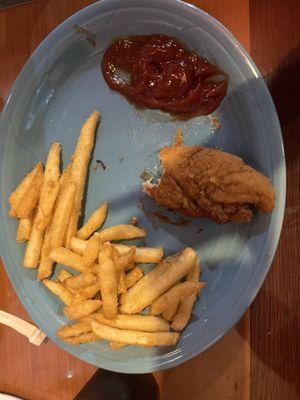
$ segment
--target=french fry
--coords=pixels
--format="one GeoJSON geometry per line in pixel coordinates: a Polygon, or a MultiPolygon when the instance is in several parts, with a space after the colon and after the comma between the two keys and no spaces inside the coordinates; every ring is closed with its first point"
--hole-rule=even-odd
{"type": "MultiPolygon", "coordinates": [[[[151,270],[148,274],[144,276],[144,278],[139,280],[129,291],[131,297],[136,296],[142,296],[143,291],[145,287],[153,282],[161,276],[171,265],[171,264],[176,257],[174,255],[166,257],[161,263],[160,263],[151,270]]],[[[125,296],[121,296],[121,303],[122,305],[123,297],[125,296]]]]}
{"type": "Polygon", "coordinates": [[[28,268],[37,268],[38,266],[39,261],[41,252],[42,244],[43,246],[44,231],[39,231],[34,225],[34,221],[33,224],[30,235],[25,252],[23,260],[23,267],[28,268]]]}
{"type": "Polygon", "coordinates": [[[146,231],[133,225],[120,224],[103,230],[99,232],[100,240],[103,242],[110,241],[114,241],[130,239],[145,237],[146,235],[146,231]]]}
{"type": "MultiPolygon", "coordinates": [[[[59,271],[57,278],[58,282],[65,284],[65,281],[69,278],[73,277],[74,276],[70,272],[65,269],[63,269],[59,271]]],[[[77,294],[77,290],[70,287],[68,287],[68,289],[74,296],[72,302],[73,303],[75,295],[77,294]]]]}
{"type": "MultiPolygon", "coordinates": [[[[142,247],[128,246],[121,244],[113,244],[113,245],[118,251],[120,255],[124,255],[128,253],[129,252],[131,248],[135,248],[134,261],[134,262],[139,263],[159,263],[161,260],[163,256],[163,249],[160,247],[154,248],[142,247]]],[[[83,246],[82,242],[80,245],[83,246]]]]}
{"type": "Polygon", "coordinates": [[[92,267],[90,267],[89,271],[93,273],[94,275],[99,276],[100,270],[100,265],[98,263],[94,263],[92,267]]]}
{"type": "Polygon", "coordinates": [[[87,272],[84,272],[79,275],[72,276],[67,279],[64,283],[65,283],[66,287],[75,289],[79,289],[84,288],[93,284],[97,282],[97,277],[89,271],[85,271],[87,272]]]}
{"type": "MultiPolygon", "coordinates": [[[[124,313],[133,314],[138,313],[148,306],[157,298],[173,286],[175,282],[184,277],[193,266],[197,257],[195,251],[191,248],[186,248],[176,256],[169,258],[168,263],[165,262],[168,266],[165,272],[161,275],[159,279],[151,279],[151,272],[142,278],[138,283],[128,290],[126,294],[121,297],[121,304],[120,311],[124,313]],[[142,288],[142,292],[140,292],[140,288],[142,288]]],[[[163,261],[160,265],[165,263],[163,261]]]]}
{"type": "Polygon", "coordinates": [[[87,240],[80,239],[77,237],[72,237],[70,241],[70,249],[75,252],[81,255],[82,255],[86,248],[87,244],[87,240]]]}
{"type": "Polygon", "coordinates": [[[30,187],[33,181],[38,169],[42,169],[42,165],[39,161],[30,172],[25,175],[25,176],[15,189],[10,195],[8,199],[8,203],[10,204],[11,208],[15,208],[18,202],[19,203],[20,202],[30,187]]]}
{"type": "Polygon", "coordinates": [[[112,249],[116,250],[117,254],[114,258],[115,265],[118,273],[122,273],[123,272],[134,263],[135,249],[135,247],[134,246],[130,248],[128,252],[124,253],[123,255],[119,255],[118,250],[115,249],[117,248],[113,246],[112,249]]]}
{"type": "Polygon", "coordinates": [[[17,215],[17,217],[21,219],[27,217],[37,206],[39,201],[40,195],[41,185],[42,187],[44,173],[43,172],[43,168],[41,167],[42,168],[38,168],[37,173],[27,192],[25,194],[21,201],[20,201],[16,207],[15,211],[17,215]]]}
{"type": "Polygon", "coordinates": [[[61,247],[60,248],[56,248],[51,250],[49,257],[53,262],[56,262],[70,267],[80,272],[83,272],[87,270],[87,269],[84,262],[82,257],[76,253],[73,252],[67,248],[61,247]]]}
{"type": "Polygon", "coordinates": [[[27,217],[30,213],[36,206],[38,202],[39,198],[40,188],[42,184],[43,178],[43,167],[41,163],[42,162],[38,162],[30,173],[29,172],[17,187],[14,192],[12,192],[8,200],[11,206],[11,211],[10,209],[9,215],[15,217],[23,218],[27,217]]]}
{"type": "Polygon", "coordinates": [[[94,298],[96,294],[100,292],[100,283],[98,282],[94,284],[84,288],[78,290],[75,295],[73,299],[72,304],[74,304],[86,300],[94,298]]]}
{"type": "Polygon", "coordinates": [[[71,238],[76,235],[78,222],[81,212],[81,205],[85,186],[87,171],[90,160],[91,153],[94,145],[95,133],[100,117],[100,114],[94,110],[83,125],[77,142],[75,151],[72,158],[71,179],[76,184],[76,193],[72,212],[69,226],[68,226],[66,238],[66,245],[69,246],[71,238]]]}
{"type": "Polygon", "coordinates": [[[86,300],[81,302],[73,304],[63,309],[64,314],[66,315],[68,319],[73,320],[79,319],[85,316],[87,316],[93,313],[98,309],[99,309],[102,303],[100,300],[86,300]]]}
{"type": "Polygon", "coordinates": [[[19,220],[16,237],[16,240],[20,243],[24,242],[28,240],[29,240],[30,234],[31,232],[34,215],[34,211],[32,211],[28,216],[24,218],[19,220]]]}
{"type": "Polygon", "coordinates": [[[150,311],[150,315],[158,315],[162,313],[175,303],[180,301],[190,296],[190,295],[198,293],[199,291],[204,285],[202,282],[191,282],[187,281],[174,286],[165,293],[159,297],[152,303],[150,311]]]}
{"type": "MultiPolygon", "coordinates": [[[[134,261],[137,263],[159,263],[163,256],[163,250],[161,247],[153,248],[143,247],[127,246],[119,243],[117,244],[112,244],[118,251],[121,256],[129,252],[132,247],[135,247],[135,252],[134,261]]],[[[70,244],[70,248],[79,254],[83,254],[88,241],[80,239],[76,237],[72,237],[70,244]]]]}
{"type": "MultiPolygon", "coordinates": [[[[177,313],[173,319],[172,324],[172,329],[178,331],[182,331],[185,327],[190,319],[195,302],[197,298],[197,293],[193,294],[180,302],[177,313]]],[[[199,259],[197,259],[194,266],[188,274],[187,281],[194,282],[198,282],[200,275],[200,266],[199,259]]]]}
{"type": "MultiPolygon", "coordinates": [[[[60,177],[60,182],[59,180],[60,185],[60,189],[65,187],[68,183],[70,180],[71,174],[72,162],[70,162],[63,171],[60,177]]],[[[59,193],[60,196],[61,192],[61,190],[59,193]]]]}
{"type": "Polygon", "coordinates": [[[51,276],[53,272],[53,262],[49,257],[50,249],[51,251],[50,244],[50,234],[49,227],[47,227],[44,237],[44,239],[41,250],[40,262],[38,266],[38,275],[37,280],[42,280],[51,276]]]}
{"type": "Polygon", "coordinates": [[[125,282],[125,270],[134,267],[134,260],[135,248],[134,246],[130,248],[128,252],[127,252],[122,255],[121,256],[116,248],[117,247],[112,247],[113,253],[113,257],[117,274],[118,286],[118,294],[125,294],[127,290],[127,288],[125,282]]]}
{"type": "Polygon", "coordinates": [[[92,321],[91,326],[93,331],[100,339],[104,339],[113,342],[144,346],[166,346],[175,345],[179,338],[179,334],[174,332],[144,332],[133,330],[123,330],[105,325],[101,323],[96,321],[92,321]]]}
{"type": "Polygon", "coordinates": [[[84,333],[78,336],[63,338],[62,340],[68,343],[75,345],[92,342],[99,340],[99,338],[92,332],[87,332],[89,333],[84,333]]]}
{"type": "Polygon", "coordinates": [[[60,166],[60,153],[61,149],[59,143],[53,143],[49,151],[45,167],[43,182],[41,188],[38,208],[36,217],[34,221],[35,227],[40,230],[45,230],[47,226],[51,221],[52,213],[53,209],[59,190],[60,166]]]}
{"type": "MultiPolygon", "coordinates": [[[[73,277],[73,276],[69,271],[65,270],[60,270],[58,274],[57,278],[59,282],[64,284],[67,279],[73,277]]],[[[68,289],[70,289],[69,287],[68,289]]]]}
{"type": "Polygon", "coordinates": [[[92,330],[89,324],[82,322],[78,322],[80,323],[76,323],[62,326],[56,333],[57,336],[61,338],[65,338],[78,336],[85,333],[91,332],[92,330]]]}
{"type": "Polygon", "coordinates": [[[175,302],[167,308],[162,314],[162,317],[168,321],[172,321],[177,312],[179,306],[179,302],[175,302]]]}
{"type": "Polygon", "coordinates": [[[120,349],[127,346],[125,345],[127,344],[115,342],[110,342],[110,346],[112,350],[116,350],[120,349]]]}
{"type": "Polygon", "coordinates": [[[64,285],[59,282],[52,281],[48,279],[43,279],[43,284],[54,294],[59,297],[62,302],[67,305],[71,305],[73,297],[73,295],[64,285]]]}
{"type": "Polygon", "coordinates": [[[135,262],[140,263],[159,263],[161,260],[163,256],[163,251],[162,247],[153,248],[141,247],[136,247],[135,260],[135,262]]]}
{"type": "Polygon", "coordinates": [[[102,307],[104,316],[109,319],[115,318],[117,316],[118,304],[118,280],[117,273],[114,262],[112,258],[112,248],[109,243],[105,243],[102,248],[102,250],[99,255],[99,261],[100,269],[99,276],[101,291],[101,295],[103,304],[102,307]]]}
{"type": "Polygon", "coordinates": [[[99,257],[100,248],[101,242],[98,234],[94,234],[87,242],[87,245],[83,253],[83,260],[85,264],[86,268],[90,268],[95,262],[99,257]]]}
{"type": "Polygon", "coordinates": [[[127,289],[131,288],[131,287],[144,276],[143,272],[140,268],[136,267],[134,268],[126,274],[125,279],[125,284],[127,289]]]}
{"type": "Polygon", "coordinates": [[[82,239],[86,239],[90,237],[95,231],[101,228],[101,227],[104,223],[107,216],[108,208],[108,203],[106,202],[102,204],[101,204],[98,209],[95,210],[88,219],[86,223],[78,230],[77,234],[78,238],[82,239]]]}
{"type": "Polygon", "coordinates": [[[156,317],[149,315],[125,315],[119,314],[116,318],[112,319],[108,319],[104,317],[103,313],[99,312],[93,314],[88,317],[83,319],[84,322],[91,322],[93,319],[108,326],[120,329],[135,330],[146,332],[160,332],[169,331],[170,327],[169,323],[160,317],[156,317]]]}
{"type": "Polygon", "coordinates": [[[65,185],[60,187],[60,193],[59,193],[50,229],[50,245],[52,249],[54,249],[62,246],[66,232],[68,228],[69,223],[75,197],[76,187],[75,183],[68,180],[66,177],[62,178],[67,181],[65,185]]]}
{"type": "Polygon", "coordinates": [[[127,290],[127,288],[125,282],[125,273],[124,271],[120,271],[118,281],[118,294],[125,294],[127,290]]]}

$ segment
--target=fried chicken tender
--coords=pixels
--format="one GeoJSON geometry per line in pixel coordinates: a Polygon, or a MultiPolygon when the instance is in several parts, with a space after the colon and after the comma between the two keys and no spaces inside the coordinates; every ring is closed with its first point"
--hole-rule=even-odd
{"type": "Polygon", "coordinates": [[[270,180],[262,174],[244,163],[242,159],[234,155],[214,149],[200,146],[190,147],[182,145],[180,141],[174,141],[176,145],[165,148],[159,152],[159,157],[164,168],[163,174],[158,184],[154,185],[146,183],[144,187],[146,192],[154,198],[156,202],[170,209],[192,217],[207,217],[218,223],[226,223],[232,221],[248,223],[252,218],[253,212],[249,206],[253,205],[263,212],[270,212],[274,209],[275,192],[270,180]]]}

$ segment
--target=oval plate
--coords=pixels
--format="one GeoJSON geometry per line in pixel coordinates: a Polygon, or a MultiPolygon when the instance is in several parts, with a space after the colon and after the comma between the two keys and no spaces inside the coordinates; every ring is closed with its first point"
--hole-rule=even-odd
{"type": "Polygon", "coordinates": [[[284,155],[279,123],[270,95],[262,78],[254,64],[235,38],[218,22],[198,8],[175,0],[153,0],[149,2],[133,0],[103,0],[82,10],[65,21],[46,38],[28,60],[16,81],[9,96],[2,115],[0,143],[1,155],[1,253],[8,275],[25,307],[39,326],[55,343],[81,359],[109,370],[131,373],[140,373],[159,370],[175,366],[203,351],[213,344],[237,322],[252,302],[264,280],[274,255],[280,233],[284,209],[286,180],[284,155]],[[62,143],[64,166],[68,163],[82,124],[93,108],[101,111],[102,119],[98,132],[92,164],[97,158],[107,164],[107,169],[90,170],[85,211],[87,215],[102,201],[109,200],[110,210],[106,226],[119,223],[129,223],[131,216],[138,216],[140,226],[148,230],[148,238],[137,243],[149,246],[163,246],[167,254],[188,245],[193,246],[199,253],[203,269],[202,278],[207,284],[196,306],[192,319],[175,348],[136,348],[132,346],[113,352],[105,342],[74,346],[63,343],[54,335],[57,328],[66,321],[59,301],[36,280],[36,271],[21,268],[24,247],[15,243],[16,221],[7,217],[8,207],[7,198],[24,174],[39,160],[44,160],[51,143],[56,140],[62,143]],[[140,175],[146,167],[155,170],[158,166],[157,152],[164,146],[170,144],[178,126],[184,129],[185,143],[191,145],[199,144],[218,147],[238,155],[269,177],[276,188],[276,207],[271,215],[256,214],[252,223],[243,225],[231,224],[220,226],[206,219],[194,220],[184,227],[168,224],[146,212],[157,208],[151,199],[141,193],[140,175]],[[222,127],[216,132],[212,131],[210,117],[198,117],[185,122],[177,121],[157,111],[137,111],[122,97],[108,88],[102,77],[100,66],[103,51],[113,39],[127,35],[161,33],[176,37],[198,53],[215,63],[229,75],[229,90],[226,98],[214,115],[219,118],[222,127]],[[92,40],[73,27],[77,25],[86,27],[93,35],[92,40]]]}

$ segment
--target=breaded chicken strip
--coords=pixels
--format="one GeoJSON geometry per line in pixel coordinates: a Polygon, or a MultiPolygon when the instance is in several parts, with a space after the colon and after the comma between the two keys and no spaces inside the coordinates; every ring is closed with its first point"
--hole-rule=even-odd
{"type": "Polygon", "coordinates": [[[245,164],[242,159],[234,155],[214,149],[199,146],[191,147],[182,145],[177,137],[176,145],[165,148],[158,153],[165,171],[157,185],[145,184],[145,191],[149,194],[160,204],[171,210],[177,211],[185,215],[195,217],[208,217],[218,223],[225,223],[230,221],[243,222],[249,222],[252,217],[252,209],[248,206],[253,205],[263,212],[270,212],[274,209],[275,191],[268,178],[251,167],[245,164]]]}

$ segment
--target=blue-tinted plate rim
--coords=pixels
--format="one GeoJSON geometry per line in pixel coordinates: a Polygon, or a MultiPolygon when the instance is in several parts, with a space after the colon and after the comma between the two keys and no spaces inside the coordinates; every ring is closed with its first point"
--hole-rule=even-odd
{"type": "MultiPolygon", "coordinates": [[[[47,336],[54,342],[75,356],[83,359],[83,360],[104,368],[118,372],[137,373],[144,373],[151,372],[173,367],[182,363],[182,358],[186,361],[204,351],[218,340],[234,326],[246,311],[254,299],[262,285],[269,270],[277,247],[282,225],[284,213],[286,190],[286,175],[285,160],[282,137],[278,117],[271,97],[267,87],[260,73],[255,64],[245,50],[227,28],[214,18],[202,10],[193,5],[185,3],[180,0],[164,0],[164,4],[168,4],[172,7],[182,7],[192,13],[200,15],[204,18],[217,30],[222,33],[228,44],[230,43],[238,53],[244,63],[251,68],[263,91],[266,101],[264,108],[268,107],[274,118],[273,123],[274,133],[281,145],[280,152],[282,159],[282,167],[280,171],[280,176],[281,189],[276,201],[279,205],[276,216],[277,223],[270,249],[270,256],[266,261],[264,270],[257,279],[255,288],[250,291],[249,296],[249,301],[244,302],[240,315],[231,318],[230,321],[205,347],[182,355],[180,350],[170,355],[162,357],[163,361],[159,360],[155,357],[153,361],[137,363],[137,360],[128,360],[125,362],[117,362],[101,359],[101,365],[95,362],[92,354],[85,352],[84,357],[77,356],[76,346],[67,345],[56,337],[54,333],[46,331],[47,336]]],[[[39,54],[43,48],[48,46],[48,44],[55,36],[60,34],[71,21],[75,22],[78,18],[82,17],[93,9],[97,11],[98,7],[104,6],[108,3],[125,3],[129,6],[131,1],[125,0],[102,0],[88,6],[69,17],[54,29],[40,44],[34,51],[23,67],[11,89],[6,101],[1,115],[0,126],[0,133],[9,119],[10,106],[13,96],[17,94],[21,78],[28,73],[30,61],[35,58],[39,59],[39,54]]],[[[10,269],[5,265],[9,265],[9,261],[4,255],[3,260],[5,268],[13,286],[27,311],[31,316],[35,315],[34,321],[41,327],[41,318],[34,314],[34,307],[26,297],[21,282],[12,280],[13,274],[10,269]]],[[[0,134],[0,150],[2,156],[4,148],[5,136],[0,134]]],[[[0,247],[3,248],[5,241],[4,233],[0,229],[0,247]]],[[[146,3],[140,0],[141,5],[146,3]]],[[[2,199],[3,203],[7,199],[2,199]]]]}

